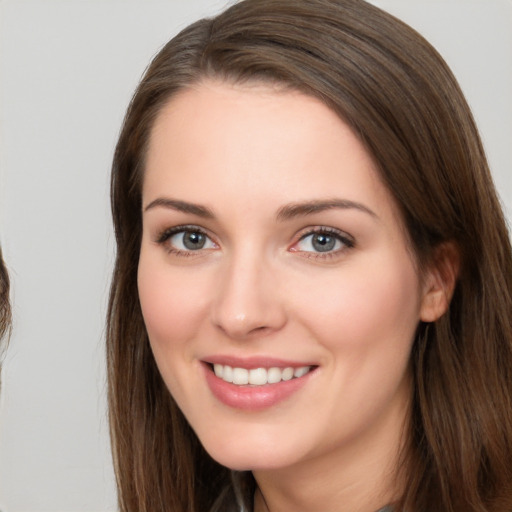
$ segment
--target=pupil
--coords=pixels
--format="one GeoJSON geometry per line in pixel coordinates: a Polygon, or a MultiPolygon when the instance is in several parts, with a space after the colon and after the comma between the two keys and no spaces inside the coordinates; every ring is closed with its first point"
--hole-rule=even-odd
{"type": "Polygon", "coordinates": [[[205,244],[205,237],[203,234],[196,232],[186,232],[183,238],[183,243],[186,248],[190,250],[197,250],[202,248],[205,244]]]}
{"type": "Polygon", "coordinates": [[[317,234],[313,236],[312,244],[316,251],[320,252],[324,252],[331,251],[334,247],[336,242],[335,238],[329,235],[321,234],[317,234]]]}

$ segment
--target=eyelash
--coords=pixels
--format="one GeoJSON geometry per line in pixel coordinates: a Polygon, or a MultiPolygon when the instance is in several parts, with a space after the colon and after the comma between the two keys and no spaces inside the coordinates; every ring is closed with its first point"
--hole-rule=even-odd
{"type": "MultiPolygon", "coordinates": [[[[339,256],[348,250],[354,248],[355,242],[351,236],[335,228],[318,226],[320,227],[306,228],[289,250],[293,252],[301,253],[302,257],[327,260],[339,256]],[[341,243],[342,247],[335,250],[329,250],[324,252],[318,251],[306,251],[294,248],[299,244],[308,238],[315,235],[323,235],[334,238],[336,242],[341,243]]],[[[182,225],[167,229],[159,233],[156,239],[156,243],[160,245],[166,245],[166,249],[168,253],[183,257],[190,257],[210,248],[193,250],[186,250],[178,249],[168,242],[173,236],[182,233],[192,233],[202,235],[213,244],[217,245],[208,234],[207,232],[198,226],[192,225],[182,225]]]]}
{"type": "Polygon", "coordinates": [[[156,243],[165,246],[168,253],[178,256],[185,257],[196,256],[202,249],[194,250],[181,250],[168,243],[173,236],[182,233],[184,234],[189,233],[195,233],[203,236],[212,243],[216,245],[212,238],[208,235],[206,231],[199,227],[194,225],[182,225],[167,229],[166,229],[159,233],[156,239],[156,243]]]}
{"type": "Polygon", "coordinates": [[[300,252],[303,257],[325,260],[338,257],[343,253],[355,247],[355,241],[350,235],[334,228],[328,227],[320,227],[306,228],[300,236],[298,241],[292,246],[291,251],[294,252],[300,252]],[[342,245],[339,249],[322,252],[318,251],[303,251],[293,248],[309,237],[311,237],[315,235],[325,235],[333,238],[342,245]]]}

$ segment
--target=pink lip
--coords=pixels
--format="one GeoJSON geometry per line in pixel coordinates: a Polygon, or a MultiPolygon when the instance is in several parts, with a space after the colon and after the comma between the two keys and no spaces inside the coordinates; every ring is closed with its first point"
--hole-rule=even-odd
{"type": "MultiPolygon", "coordinates": [[[[285,400],[301,389],[308,381],[310,376],[315,372],[311,371],[302,377],[280,382],[275,384],[269,384],[261,386],[241,385],[237,385],[226,382],[220,378],[216,377],[208,363],[202,364],[205,375],[206,381],[213,395],[221,402],[230,407],[247,411],[257,411],[271,407],[285,400]]],[[[280,367],[284,365],[276,363],[275,359],[270,365],[264,364],[255,364],[247,367],[247,359],[246,364],[242,366],[239,361],[235,366],[245,368],[272,367],[280,367]]],[[[297,367],[298,365],[287,364],[283,366],[293,366],[297,367]]],[[[226,362],[223,364],[230,364],[226,362]]]]}

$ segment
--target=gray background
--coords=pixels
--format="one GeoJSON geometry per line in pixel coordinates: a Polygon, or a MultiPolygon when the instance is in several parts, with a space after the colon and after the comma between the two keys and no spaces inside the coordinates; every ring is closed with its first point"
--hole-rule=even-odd
{"type": "MultiPolygon", "coordinates": [[[[109,451],[105,398],[105,376],[103,360],[103,325],[113,251],[108,199],[109,166],[123,114],[135,86],[151,56],[180,29],[196,18],[216,12],[227,3],[223,0],[138,0],[0,0],[0,230],[2,247],[12,276],[15,328],[4,366],[0,411],[0,509],[4,512],[99,512],[115,510],[115,491],[109,451]]],[[[377,4],[413,25],[439,49],[458,76],[478,121],[498,187],[510,219],[512,210],[512,2],[508,0],[376,0],[377,4]]]]}

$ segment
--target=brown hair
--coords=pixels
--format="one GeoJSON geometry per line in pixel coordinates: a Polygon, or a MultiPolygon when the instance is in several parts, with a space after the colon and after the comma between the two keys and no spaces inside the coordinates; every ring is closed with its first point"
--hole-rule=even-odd
{"type": "Polygon", "coordinates": [[[137,512],[161,510],[200,512],[211,509],[222,492],[226,493],[222,511],[235,501],[235,491],[240,492],[250,510],[254,483],[249,476],[237,474],[237,485],[232,484],[230,471],[217,464],[206,454],[163,383],[153,359],[138,300],[136,276],[141,239],[141,188],[146,148],[153,123],[163,105],[176,92],[208,77],[237,82],[256,80],[276,82],[321,99],[349,124],[373,157],[386,184],[400,208],[420,267],[431,263],[436,247],[449,240],[460,252],[460,272],[448,313],[432,324],[420,324],[411,357],[414,370],[414,392],[408,444],[400,470],[406,479],[405,492],[394,509],[412,512],[512,511],[512,255],[507,229],[472,115],[453,75],[437,52],[409,26],[361,0],[244,0],[213,19],[204,19],[186,28],[160,51],[148,68],[130,104],[115,153],[111,189],[117,253],[108,314],[107,345],[111,433],[121,512],[137,512]]]}
{"type": "MultiPolygon", "coordinates": [[[[3,260],[1,248],[0,251],[0,343],[10,333],[11,325],[11,311],[9,298],[10,280],[3,260]]],[[[1,357],[3,353],[4,347],[0,345],[0,365],[1,363],[1,357]]]]}

